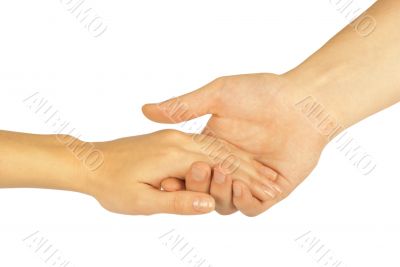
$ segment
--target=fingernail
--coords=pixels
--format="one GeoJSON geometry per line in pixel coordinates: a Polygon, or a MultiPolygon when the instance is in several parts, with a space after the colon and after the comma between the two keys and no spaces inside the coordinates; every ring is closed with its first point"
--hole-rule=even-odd
{"type": "Polygon", "coordinates": [[[240,185],[236,184],[234,184],[233,187],[233,195],[236,197],[240,197],[242,194],[242,189],[240,185]]]}
{"type": "Polygon", "coordinates": [[[225,181],[225,174],[224,174],[220,171],[217,169],[213,171],[215,172],[214,173],[213,180],[218,184],[223,184],[225,181]]]}
{"type": "Polygon", "coordinates": [[[260,171],[262,175],[271,180],[274,181],[276,180],[278,176],[277,172],[274,171],[268,167],[264,166],[262,166],[261,168],[260,166],[260,171]]]}
{"type": "Polygon", "coordinates": [[[192,175],[193,179],[199,182],[204,180],[207,177],[208,173],[207,171],[202,168],[201,168],[194,166],[192,169],[192,175]]]}
{"type": "Polygon", "coordinates": [[[283,191],[279,185],[273,182],[268,182],[263,184],[265,185],[270,188],[270,189],[276,193],[277,193],[281,194],[283,191]]]}
{"type": "Polygon", "coordinates": [[[271,198],[275,198],[276,196],[275,191],[268,186],[264,185],[263,184],[262,188],[265,194],[269,195],[271,198]]]}
{"type": "Polygon", "coordinates": [[[213,202],[207,199],[197,198],[193,201],[193,206],[195,210],[200,211],[208,211],[212,209],[213,207],[213,202]]]}
{"type": "Polygon", "coordinates": [[[281,194],[283,192],[281,188],[279,188],[281,187],[275,184],[272,185],[272,186],[277,192],[281,194]]]}

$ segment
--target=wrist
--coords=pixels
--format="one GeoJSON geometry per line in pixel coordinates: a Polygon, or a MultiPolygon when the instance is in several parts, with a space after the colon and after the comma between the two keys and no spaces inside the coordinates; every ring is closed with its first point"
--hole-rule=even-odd
{"type": "Polygon", "coordinates": [[[108,165],[103,163],[106,156],[107,158],[107,164],[111,161],[109,153],[108,144],[110,142],[103,142],[87,143],[81,141],[81,146],[92,147],[92,149],[98,153],[98,159],[95,164],[91,165],[89,161],[82,160],[80,168],[82,173],[80,176],[82,181],[83,181],[82,185],[84,186],[83,190],[85,194],[89,195],[97,199],[103,194],[107,194],[107,190],[109,190],[111,185],[109,180],[106,178],[110,178],[109,172],[115,175],[108,165]]]}
{"type": "Polygon", "coordinates": [[[103,142],[97,142],[95,143],[83,141],[71,136],[57,135],[58,142],[58,146],[60,150],[60,154],[63,153],[63,159],[67,166],[66,171],[73,179],[66,180],[67,190],[75,191],[93,196],[98,183],[98,175],[102,172],[104,160],[104,147],[102,147],[103,142]]]}
{"type": "Polygon", "coordinates": [[[354,123],[348,115],[353,107],[342,100],[351,96],[344,93],[348,92],[342,80],[347,67],[343,64],[339,64],[328,68],[322,66],[303,67],[302,65],[280,76],[282,76],[291,85],[294,101],[297,108],[302,110],[305,114],[320,130],[322,134],[328,137],[329,141],[341,132],[352,125],[354,123]]]}
{"type": "Polygon", "coordinates": [[[77,138],[67,135],[49,135],[49,145],[47,148],[47,159],[43,161],[48,163],[48,184],[43,186],[44,187],[78,192],[87,194],[88,190],[87,185],[87,174],[88,170],[85,166],[85,162],[81,155],[82,151],[81,148],[85,147],[85,143],[77,138]]]}

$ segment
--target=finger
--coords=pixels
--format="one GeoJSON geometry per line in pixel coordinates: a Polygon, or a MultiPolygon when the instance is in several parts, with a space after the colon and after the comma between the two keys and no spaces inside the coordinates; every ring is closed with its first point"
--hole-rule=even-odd
{"type": "Polygon", "coordinates": [[[211,183],[210,192],[211,196],[215,199],[216,205],[216,211],[223,215],[228,215],[233,213],[237,210],[232,201],[232,179],[230,175],[226,175],[222,169],[218,168],[214,168],[213,175],[211,183]]]}
{"type": "Polygon", "coordinates": [[[282,190],[277,184],[267,180],[268,181],[263,181],[262,183],[254,181],[252,183],[249,189],[253,196],[260,200],[261,202],[270,201],[277,198],[282,192],[282,190]]]}
{"type": "Polygon", "coordinates": [[[209,165],[207,163],[203,162],[197,162],[193,163],[189,171],[186,176],[185,180],[186,188],[189,191],[198,192],[209,193],[211,178],[211,169],[209,165]]]}
{"type": "Polygon", "coordinates": [[[233,202],[236,208],[242,212],[244,214],[252,217],[257,215],[261,213],[266,210],[267,207],[261,202],[257,199],[253,197],[250,191],[247,186],[240,181],[234,181],[233,184],[233,202]]]}
{"type": "Polygon", "coordinates": [[[265,201],[261,202],[261,206],[258,206],[254,212],[254,216],[266,211],[276,204],[284,199],[294,190],[295,186],[288,179],[283,176],[279,174],[278,173],[274,181],[270,181],[270,187],[276,190],[277,195],[275,198],[265,201]]]}
{"type": "Polygon", "coordinates": [[[176,191],[185,190],[185,182],[180,179],[176,178],[167,178],[161,181],[161,188],[166,191],[168,192],[172,192],[176,191]]]}
{"type": "Polygon", "coordinates": [[[278,182],[277,184],[278,177],[278,173],[271,168],[262,164],[257,162],[253,162],[252,166],[255,167],[257,173],[251,175],[258,178],[252,179],[252,180],[249,186],[251,193],[262,202],[267,201],[273,200],[281,195],[283,190],[278,182]]]}
{"type": "Polygon", "coordinates": [[[249,163],[245,161],[240,161],[240,165],[238,169],[234,172],[231,175],[234,181],[240,181],[244,183],[254,197],[263,202],[271,200],[277,197],[280,193],[282,191],[277,184],[272,181],[268,178],[258,172],[254,167],[254,165],[249,163]]]}
{"type": "Polygon", "coordinates": [[[206,114],[214,113],[218,94],[217,91],[220,86],[220,79],[217,79],[199,89],[185,95],[168,100],[161,103],[147,104],[142,107],[142,111],[147,118],[153,121],[165,123],[177,123],[205,115],[206,114]]]}
{"type": "Polygon", "coordinates": [[[278,196],[275,200],[275,202],[277,202],[282,200],[285,198],[295,189],[296,185],[290,181],[290,180],[283,176],[279,174],[278,174],[276,179],[274,180],[276,181],[270,181],[271,185],[271,187],[274,187],[276,191],[277,193],[278,191],[278,196]]]}
{"type": "Polygon", "coordinates": [[[271,181],[276,181],[278,177],[278,172],[274,171],[273,169],[269,167],[259,163],[260,164],[255,163],[256,167],[259,173],[271,181]]]}
{"type": "Polygon", "coordinates": [[[167,192],[159,190],[149,185],[142,185],[145,187],[140,192],[136,205],[139,214],[143,214],[147,215],[159,213],[163,213],[187,215],[192,215],[209,213],[215,209],[215,201],[209,194],[186,191],[167,192]]]}
{"type": "Polygon", "coordinates": [[[219,167],[227,170],[226,174],[230,174],[233,180],[239,180],[245,183],[255,197],[261,201],[267,201],[276,198],[282,190],[272,180],[276,180],[277,173],[270,168],[259,163],[253,159],[251,154],[241,150],[225,141],[212,136],[202,135],[193,135],[194,145],[198,146],[211,157],[216,165],[217,163],[219,167]]]}

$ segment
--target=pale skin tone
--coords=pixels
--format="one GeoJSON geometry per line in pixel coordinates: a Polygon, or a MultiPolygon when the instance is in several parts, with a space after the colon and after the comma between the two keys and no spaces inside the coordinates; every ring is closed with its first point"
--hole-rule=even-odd
{"type": "MultiPolygon", "coordinates": [[[[220,143],[241,161],[237,169],[229,169],[223,162],[223,153],[205,153],[203,144],[199,144],[193,136],[174,131],[165,131],[93,144],[104,154],[104,163],[95,170],[88,170],[82,162],[53,135],[35,135],[0,131],[0,188],[25,187],[70,190],[92,195],[108,210],[125,214],[152,214],[156,213],[201,214],[215,209],[222,214],[229,214],[238,210],[249,216],[258,215],[286,197],[307,177],[317,164],[322,151],[332,138],[346,128],[371,115],[400,101],[400,79],[398,75],[400,68],[400,34],[398,30],[400,23],[400,2],[395,0],[378,2],[366,12],[376,21],[376,28],[367,36],[360,36],[351,24],[299,66],[282,75],[268,74],[253,74],[222,77],[187,95],[159,104],[150,104],[143,107],[144,114],[154,121],[172,123],[184,121],[206,114],[213,115],[204,131],[206,135],[215,136],[219,142],[210,142],[218,148],[220,143]],[[310,99],[323,107],[325,112],[333,119],[322,128],[317,118],[310,119],[305,113],[309,107],[310,99]]],[[[85,144],[78,139],[77,144],[85,144]]]]}
{"type": "Polygon", "coordinates": [[[201,161],[210,166],[222,166],[231,167],[223,159],[223,153],[218,153],[219,157],[213,155],[217,151],[209,144],[218,144],[218,148],[224,148],[223,152],[228,151],[233,154],[240,164],[229,169],[232,179],[239,179],[250,187],[253,194],[261,199],[267,199],[271,197],[263,191],[263,184],[272,180],[277,175],[271,170],[266,174],[264,166],[257,162],[251,154],[243,151],[221,140],[207,136],[188,134],[173,130],[165,130],[145,135],[123,138],[106,142],[87,143],[67,135],[37,135],[4,131],[0,131],[0,188],[23,188],[21,187],[56,189],[74,191],[90,195],[96,198],[105,209],[118,213],[134,215],[147,215],[157,213],[192,214],[202,214],[214,210],[216,201],[208,194],[200,192],[180,191],[170,192],[161,189],[161,181],[171,177],[178,179],[185,179],[186,174],[194,162],[201,161]],[[96,150],[99,154],[88,152],[96,150]]]}
{"type": "Polygon", "coordinates": [[[192,179],[190,174],[185,184],[174,179],[163,180],[163,186],[171,191],[185,189],[212,194],[216,201],[216,210],[223,214],[229,214],[238,210],[249,216],[258,215],[288,196],[311,172],[318,162],[321,152],[333,137],[345,129],[365,118],[400,101],[400,30],[400,1],[394,0],[379,1],[365,13],[377,23],[374,28],[367,36],[357,31],[357,21],[344,29],[313,55],[291,71],[281,75],[269,74],[253,74],[222,77],[217,79],[197,90],[182,96],[159,104],[148,104],[143,107],[144,114],[150,119],[157,122],[174,123],[191,119],[206,114],[213,114],[203,132],[225,140],[254,155],[258,161],[279,173],[275,182],[284,191],[268,201],[262,201],[251,195],[247,186],[240,181],[232,181],[231,177],[212,170],[205,163],[196,163],[195,167],[206,171],[202,179],[192,179]],[[318,103],[331,118],[329,123],[322,127],[317,117],[312,119],[304,113],[309,106],[305,104],[311,99],[313,103],[318,103]],[[185,112],[174,113],[168,112],[172,102],[184,104],[185,112]]]}

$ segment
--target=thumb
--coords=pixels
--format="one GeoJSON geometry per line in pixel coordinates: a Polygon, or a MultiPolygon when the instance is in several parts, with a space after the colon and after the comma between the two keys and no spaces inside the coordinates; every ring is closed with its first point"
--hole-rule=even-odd
{"type": "Polygon", "coordinates": [[[217,79],[197,90],[179,97],[174,98],[160,103],[147,104],[142,107],[142,111],[147,118],[153,121],[164,123],[177,123],[195,118],[212,113],[214,114],[219,90],[221,87],[220,79],[217,79]]]}
{"type": "Polygon", "coordinates": [[[192,215],[209,213],[215,209],[215,200],[209,195],[204,193],[200,193],[188,191],[184,191],[168,192],[159,190],[155,188],[149,188],[143,196],[142,207],[138,208],[142,210],[143,215],[144,214],[167,213],[171,214],[192,215]]]}
{"type": "Polygon", "coordinates": [[[173,178],[172,176],[171,178],[167,178],[161,181],[161,188],[168,192],[172,192],[176,191],[185,190],[185,181],[178,178],[173,178]]]}

